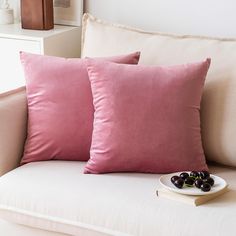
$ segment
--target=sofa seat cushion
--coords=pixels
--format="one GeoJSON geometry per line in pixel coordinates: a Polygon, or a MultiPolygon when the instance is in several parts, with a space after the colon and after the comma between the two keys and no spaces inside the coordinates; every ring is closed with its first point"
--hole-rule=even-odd
{"type": "Polygon", "coordinates": [[[49,161],[26,164],[12,171],[0,178],[0,217],[11,222],[52,231],[73,235],[94,236],[104,235],[141,236],[165,235],[174,236],[224,235],[231,236],[235,235],[236,209],[236,169],[216,166],[210,166],[211,172],[225,178],[230,185],[231,191],[207,204],[197,207],[187,205],[157,197],[158,179],[159,175],[152,174],[117,173],[102,175],[83,175],[83,169],[85,164],[80,162],[49,161]]]}
{"type": "Polygon", "coordinates": [[[71,236],[67,234],[63,234],[55,232],[42,230],[43,229],[34,228],[18,224],[13,223],[8,221],[2,220],[0,220],[0,232],[2,233],[4,232],[3,236],[71,236]]]}

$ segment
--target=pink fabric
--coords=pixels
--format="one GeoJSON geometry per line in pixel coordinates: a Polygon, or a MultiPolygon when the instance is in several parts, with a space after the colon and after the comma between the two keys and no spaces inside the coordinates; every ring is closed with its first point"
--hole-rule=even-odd
{"type": "Polygon", "coordinates": [[[90,154],[91,156],[85,168],[85,173],[126,172],[141,172],[164,173],[187,170],[207,170],[201,139],[200,128],[200,101],[205,79],[210,63],[210,58],[202,62],[168,67],[154,66],[148,66],[120,65],[113,63],[96,61],[91,59],[87,61],[88,67],[88,71],[91,83],[95,109],[94,120],[94,127],[90,154]]]}
{"type": "MultiPolygon", "coordinates": [[[[30,162],[54,159],[63,160],[79,160],[84,161],[89,159],[89,151],[91,143],[92,130],[93,126],[93,116],[94,110],[92,102],[92,96],[90,84],[88,77],[85,59],[68,59],[30,54],[26,53],[21,53],[21,59],[25,72],[28,106],[28,134],[23,157],[21,163],[24,164],[30,162]]],[[[106,59],[119,63],[126,63],[137,64],[139,59],[139,53],[132,53],[134,54],[108,58],[106,59]]]]}

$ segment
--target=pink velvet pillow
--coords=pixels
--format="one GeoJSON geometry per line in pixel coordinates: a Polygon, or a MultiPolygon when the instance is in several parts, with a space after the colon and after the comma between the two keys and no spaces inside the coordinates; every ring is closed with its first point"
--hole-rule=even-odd
{"type": "MultiPolygon", "coordinates": [[[[20,164],[37,161],[56,159],[61,160],[79,160],[84,161],[89,159],[89,151],[91,143],[92,130],[93,126],[93,116],[94,110],[92,100],[92,96],[90,84],[88,77],[86,63],[86,59],[67,59],[55,57],[37,55],[26,53],[21,53],[21,59],[25,73],[28,105],[28,133],[23,158],[20,164]]],[[[131,54],[117,57],[103,58],[104,59],[119,63],[124,63],[137,64],[139,59],[140,53],[131,54]]]]}
{"type": "Polygon", "coordinates": [[[96,61],[91,59],[87,61],[89,75],[91,83],[95,110],[94,119],[94,127],[90,152],[91,157],[85,168],[85,173],[126,172],[139,172],[164,173],[187,170],[207,170],[201,139],[200,128],[200,113],[199,115],[201,96],[205,79],[210,63],[210,58],[202,62],[166,67],[162,66],[120,65],[113,63],[96,61]]]}

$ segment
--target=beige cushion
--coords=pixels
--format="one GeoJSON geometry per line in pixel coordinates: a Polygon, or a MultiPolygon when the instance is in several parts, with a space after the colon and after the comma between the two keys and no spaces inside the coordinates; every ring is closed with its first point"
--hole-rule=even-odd
{"type": "Polygon", "coordinates": [[[27,118],[27,104],[26,100],[25,87],[24,87],[8,92],[0,94],[0,176],[18,166],[22,155],[25,140],[26,136],[27,118]]]}
{"type": "Polygon", "coordinates": [[[197,208],[189,205],[157,197],[156,192],[160,175],[152,174],[124,173],[117,173],[102,175],[87,175],[83,174],[85,163],[81,162],[51,161],[46,161],[27,164],[12,171],[0,178],[0,217],[8,221],[46,230],[79,236],[106,236],[110,235],[123,236],[178,236],[182,235],[193,236],[206,235],[235,236],[236,208],[236,169],[210,166],[211,173],[216,173],[227,180],[232,190],[217,199],[197,208]]]}
{"type": "Polygon", "coordinates": [[[141,50],[141,55],[140,64],[158,64],[163,65],[178,64],[202,60],[208,57],[212,57],[212,63],[208,75],[202,100],[201,117],[202,132],[203,144],[206,155],[209,160],[228,165],[236,166],[236,147],[235,143],[236,137],[236,40],[232,39],[224,39],[189,36],[172,35],[161,33],[150,33],[114,24],[104,22],[86,14],[83,20],[82,56],[96,57],[101,56],[107,56],[141,50]]]}

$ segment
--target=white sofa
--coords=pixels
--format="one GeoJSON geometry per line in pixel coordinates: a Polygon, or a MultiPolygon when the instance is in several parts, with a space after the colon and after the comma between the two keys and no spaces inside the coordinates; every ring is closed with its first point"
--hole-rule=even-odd
{"type": "Polygon", "coordinates": [[[204,205],[196,207],[157,197],[156,190],[160,187],[158,182],[159,174],[124,173],[116,173],[100,175],[83,175],[84,162],[48,161],[31,163],[18,167],[22,153],[26,136],[27,118],[27,111],[25,87],[0,95],[0,175],[4,175],[0,179],[0,235],[13,236],[61,236],[65,235],[82,236],[101,236],[105,235],[134,236],[197,236],[201,235],[218,236],[236,236],[236,168],[235,135],[236,105],[236,74],[235,70],[236,56],[236,41],[185,36],[176,36],[161,34],[150,34],[129,28],[105,23],[90,16],[86,15],[84,19],[83,46],[83,56],[107,56],[141,50],[142,54],[140,63],[147,64],[170,64],[196,60],[206,56],[212,57],[213,65],[204,92],[201,114],[202,122],[202,132],[204,148],[208,161],[215,161],[219,164],[209,163],[211,173],[219,175],[228,182],[230,191],[218,198],[204,205]]]}

